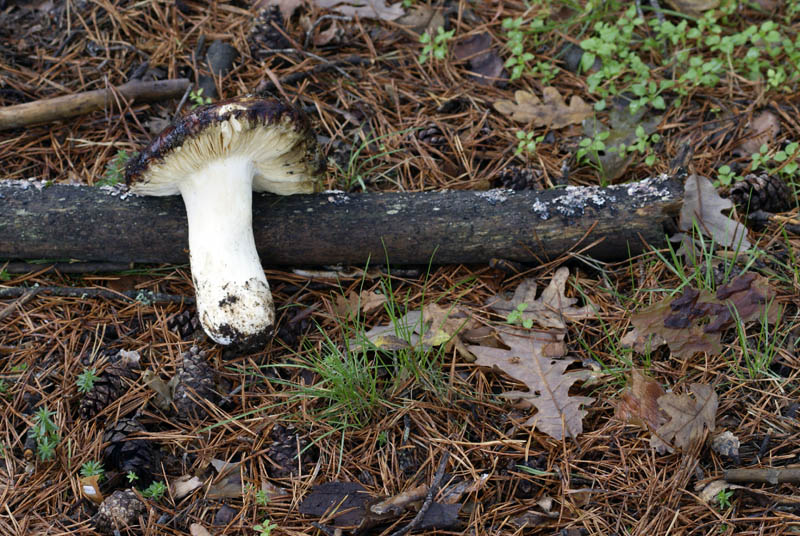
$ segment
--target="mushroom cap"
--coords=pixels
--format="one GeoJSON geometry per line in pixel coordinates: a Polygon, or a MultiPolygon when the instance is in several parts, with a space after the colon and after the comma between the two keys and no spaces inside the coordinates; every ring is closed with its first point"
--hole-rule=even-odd
{"type": "Polygon", "coordinates": [[[319,190],[319,177],[324,167],[324,162],[308,119],[301,111],[281,100],[256,98],[247,96],[222,101],[196,109],[160,133],[140,154],[129,161],[126,168],[126,181],[131,190],[138,194],[160,196],[178,194],[181,181],[199,171],[209,162],[234,156],[252,159],[254,172],[253,190],[279,194],[310,193],[319,190]]]}

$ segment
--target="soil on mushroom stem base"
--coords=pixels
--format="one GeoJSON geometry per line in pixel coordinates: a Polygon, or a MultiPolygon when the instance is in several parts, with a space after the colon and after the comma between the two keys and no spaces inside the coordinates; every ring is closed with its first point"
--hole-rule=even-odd
{"type": "MultiPolygon", "coordinates": [[[[195,522],[214,534],[249,534],[268,517],[281,534],[308,534],[313,521],[334,533],[335,520],[300,513],[300,506],[320,484],[359,483],[375,501],[432,484],[445,452],[451,454],[432,508],[443,532],[508,533],[545,534],[779,534],[800,521],[792,486],[751,484],[704,499],[703,491],[728,469],[743,466],[782,468],[800,455],[796,433],[797,321],[797,178],[757,190],[759,207],[790,209],[747,233],[762,252],[744,257],[707,248],[697,267],[668,251],[646,254],[619,265],[602,265],[575,253],[537,268],[497,259],[481,266],[350,268],[267,270],[277,309],[276,337],[255,350],[222,348],[205,337],[193,307],[176,302],[40,295],[0,299],[0,483],[6,508],[0,511],[0,534],[94,534],[99,506],[79,495],[81,470],[88,461],[104,463],[99,492],[115,499],[101,511],[124,513],[148,535],[184,535],[195,522]],[[666,346],[642,352],[622,344],[636,312],[683,295],[714,297],[718,288],[750,281],[748,273],[764,277],[783,313],[766,328],[756,320],[709,335],[711,319],[672,301],[664,310],[695,326],[691,332],[653,328],[675,345],[717,336],[722,350],[679,355],[666,346]],[[508,329],[525,330],[531,348],[542,334],[556,338],[546,347],[571,360],[565,374],[579,374],[567,398],[588,397],[578,436],[556,439],[526,422],[538,412],[511,395],[535,383],[474,362],[470,347],[485,355],[506,350],[508,329]],[[711,386],[718,402],[715,427],[689,448],[651,449],[652,430],[625,425],[614,406],[660,415],[658,402],[622,395],[633,368],[643,369],[659,388],[691,402],[692,385],[711,386]],[[416,311],[426,320],[444,317],[433,305],[455,313],[466,334],[455,337],[447,321],[429,334],[387,327],[364,351],[362,334],[416,311]],[[542,293],[563,264],[570,269],[564,292],[543,306],[542,293]],[[139,352],[138,367],[119,371],[113,363],[120,350],[139,352]],[[735,456],[714,449],[722,432],[732,433],[740,445],[735,456]],[[95,374],[97,391],[87,396],[80,388],[95,374]],[[513,305],[501,313],[486,304],[497,299],[513,305]],[[163,481],[171,489],[160,496],[149,485],[163,481]],[[516,301],[509,294],[520,288],[529,290],[516,301]],[[203,484],[187,492],[190,476],[203,484]],[[575,313],[591,303],[592,315],[575,313]]],[[[220,100],[270,88],[274,96],[289,98],[309,115],[329,158],[325,187],[344,191],[519,190],[634,181],[670,170],[670,161],[687,144],[696,149],[688,169],[717,181],[723,163],[745,176],[752,161],[740,147],[747,138],[763,141],[773,156],[799,138],[796,78],[780,85],[776,68],[790,63],[788,47],[766,61],[761,79],[724,69],[752,67],[738,48],[713,83],[695,85],[685,96],[657,85],[672,76],[669,38],[653,29],[657,16],[645,6],[646,23],[627,45],[640,56],[666,107],[649,106],[637,121],[661,137],[627,154],[620,177],[603,177],[596,158],[577,156],[587,132],[581,120],[557,127],[553,122],[584,109],[613,130],[605,145],[621,134],[611,112],[636,91],[607,96],[605,111],[592,108],[609,84],[590,94],[589,73],[579,72],[580,42],[593,36],[596,21],[617,25],[632,4],[609,2],[591,12],[572,11],[568,3],[527,7],[524,2],[411,2],[420,16],[386,22],[359,14],[358,23],[306,0],[294,13],[259,12],[252,2],[32,2],[0,0],[0,107],[122,84],[135,76],[147,81],[182,77],[213,85],[220,100]],[[510,81],[511,31],[520,16],[531,53],[524,76],[510,81]],[[525,122],[497,110],[497,101],[516,103],[515,92],[546,102],[525,122]],[[420,60],[419,32],[443,26],[444,58],[420,60]],[[222,79],[209,71],[207,52],[216,40],[236,49],[222,79]],[[748,130],[762,112],[772,114],[776,126],[765,134],[748,130]],[[585,101],[553,110],[549,86],[568,103],[575,96],[585,101]]],[[[3,179],[111,186],[123,180],[118,164],[164,129],[176,115],[179,100],[130,105],[116,99],[104,110],[61,122],[4,132],[0,144],[3,179]]],[[[71,286],[193,296],[189,266],[142,266],[111,274],[63,274],[51,269],[11,274],[0,260],[0,287],[71,286]]],[[[795,1],[762,9],[750,3],[716,21],[725,36],[773,21],[781,35],[798,35],[795,1]]],[[[412,522],[426,494],[379,521],[356,509],[367,534],[389,534],[412,522]]],[[[720,52],[691,40],[693,52],[712,74],[720,52]]],[[[748,190],[732,188],[736,206],[747,207],[748,190]]],[[[748,286],[740,303],[759,303],[763,296],[748,286]]],[[[206,97],[195,93],[181,105],[184,113],[206,97]]],[[[399,2],[375,2],[388,10],[414,11],[399,2]]],[[[787,180],[774,161],[767,168],[787,180]]],[[[750,47],[767,56],[773,47],[750,47]]],[[[685,18],[666,13],[675,26],[685,18]]]]}

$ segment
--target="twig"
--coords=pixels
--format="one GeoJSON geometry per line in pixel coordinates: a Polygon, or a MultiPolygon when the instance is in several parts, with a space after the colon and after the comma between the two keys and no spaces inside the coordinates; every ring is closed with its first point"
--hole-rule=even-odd
{"type": "Polygon", "coordinates": [[[127,100],[136,100],[142,102],[166,99],[181,96],[189,84],[188,78],[157,81],[144,81],[134,80],[117,87],[85,92],[48,99],[44,99],[26,103],[0,108],[0,130],[10,129],[71,118],[104,109],[112,100],[115,91],[127,100]]]}
{"type": "Polygon", "coordinates": [[[438,491],[445,473],[445,469],[450,456],[450,452],[445,452],[442,457],[424,502],[414,519],[406,526],[394,532],[391,536],[402,536],[413,530],[421,524],[432,503],[435,496],[438,491]]]}
{"type": "Polygon", "coordinates": [[[144,303],[154,303],[158,302],[171,303],[181,303],[190,305],[195,303],[195,299],[191,297],[162,293],[157,293],[147,290],[135,290],[119,292],[106,289],[82,287],[62,287],[49,286],[45,287],[14,287],[0,289],[0,299],[7,298],[17,298],[30,293],[31,297],[43,294],[60,297],[96,298],[113,299],[127,299],[131,301],[138,301],[144,303]]]}
{"type": "Polygon", "coordinates": [[[63,273],[120,272],[133,269],[133,263],[101,262],[78,262],[74,263],[62,262],[56,262],[49,266],[37,263],[17,262],[9,262],[2,267],[8,274],[17,274],[35,272],[41,274],[53,270],[63,273]]]}
{"type": "Polygon", "coordinates": [[[763,483],[775,485],[783,483],[790,483],[795,484],[800,483],[800,468],[762,468],[758,469],[733,469],[725,471],[724,478],[728,483],[763,483]]]}
{"type": "Polygon", "coordinates": [[[173,116],[173,122],[177,121],[180,116],[181,111],[192,90],[193,84],[190,83],[187,87],[179,103],[173,116]]]}
{"type": "Polygon", "coordinates": [[[310,29],[306,32],[306,36],[304,42],[304,48],[308,48],[311,40],[316,29],[321,23],[327,20],[351,20],[351,17],[343,16],[332,15],[328,14],[320,17],[314,22],[310,29]]]}
{"type": "Polygon", "coordinates": [[[12,313],[12,312],[26,303],[31,300],[35,296],[34,292],[29,290],[28,292],[23,294],[20,298],[8,305],[0,311],[0,322],[12,313]]]}

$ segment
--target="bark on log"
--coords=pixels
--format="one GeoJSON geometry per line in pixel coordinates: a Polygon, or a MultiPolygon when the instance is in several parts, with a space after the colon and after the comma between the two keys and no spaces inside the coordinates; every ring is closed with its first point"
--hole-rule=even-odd
{"type": "MultiPolygon", "coordinates": [[[[572,249],[601,241],[583,253],[604,261],[620,260],[644,251],[647,243],[657,247],[665,245],[665,224],[670,222],[684,191],[680,183],[665,176],[618,186],[515,192],[507,190],[353,194],[329,193],[283,197],[254,193],[253,214],[255,239],[262,262],[267,265],[304,265],[384,263],[399,265],[437,263],[484,263],[495,257],[524,262],[547,262],[572,249]]],[[[110,193],[107,189],[61,185],[39,188],[26,182],[0,181],[0,259],[14,260],[35,259],[154,263],[184,263],[188,261],[187,222],[181,197],[126,197],[110,193]]]]}
{"type": "Polygon", "coordinates": [[[173,80],[151,81],[144,82],[136,80],[117,86],[114,90],[110,89],[96,90],[29,102],[0,108],[0,130],[15,128],[67,119],[103,109],[114,101],[113,91],[117,91],[124,99],[146,102],[183,96],[190,84],[189,79],[175,79],[173,80]]]}

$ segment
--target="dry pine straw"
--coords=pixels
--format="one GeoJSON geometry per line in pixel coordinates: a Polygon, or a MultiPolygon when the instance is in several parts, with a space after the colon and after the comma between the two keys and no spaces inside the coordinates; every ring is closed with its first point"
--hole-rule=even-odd
{"type": "MultiPolygon", "coordinates": [[[[718,475],[732,463],[704,447],[695,455],[656,455],[649,447],[648,434],[614,420],[612,403],[621,385],[611,380],[579,390],[597,398],[584,422],[585,434],[564,443],[514,426],[527,416],[502,404],[494,394],[517,387],[504,376],[466,365],[454,354],[446,355],[449,388],[442,399],[413,389],[398,392],[370,426],[348,434],[342,457],[339,434],[326,435],[330,424],[309,420],[298,425],[305,439],[317,439],[314,461],[296,478],[272,480],[291,491],[257,512],[252,493],[228,503],[242,510],[226,533],[246,533],[267,514],[287,534],[309,534],[309,520],[297,515],[297,505],[314,484],[336,480],[358,480],[376,494],[390,495],[431,478],[443,451],[451,453],[449,472],[467,479],[490,473],[486,486],[471,500],[462,517],[476,534],[515,532],[508,519],[533,509],[543,496],[553,497],[556,516],[530,532],[548,534],[581,528],[592,534],[711,534],[723,527],[738,534],[775,534],[798,521],[790,487],[766,488],[763,494],[737,492],[734,511],[722,512],[695,499],[694,485],[718,475]],[[516,468],[524,462],[550,476],[531,476],[516,468]],[[377,446],[380,432],[388,434],[386,447],[377,446]]],[[[77,472],[83,462],[100,459],[102,423],[79,420],[75,379],[104,329],[106,348],[139,350],[145,364],[166,378],[173,374],[189,344],[167,328],[167,319],[182,309],[177,305],[148,305],[120,301],[36,296],[0,321],[0,374],[11,388],[0,401],[0,441],[7,447],[0,486],[0,534],[91,534],[91,507],[79,500],[77,472]],[[62,438],[55,462],[26,464],[20,453],[32,396],[42,396],[37,403],[57,412],[62,438]]],[[[509,89],[480,86],[468,79],[463,65],[448,62],[420,67],[412,60],[419,50],[404,30],[363,22],[345,25],[345,44],[314,52],[330,59],[356,54],[384,58],[371,67],[308,79],[299,86],[282,86],[281,93],[313,113],[320,131],[332,140],[328,154],[371,136],[384,136],[385,150],[402,149],[378,160],[368,176],[391,178],[369,186],[384,189],[482,188],[512,160],[517,125],[490,111],[492,101],[509,96],[509,89]],[[436,125],[445,140],[440,146],[423,142],[415,132],[436,125]],[[460,109],[442,114],[441,105],[455,98],[464,100],[460,109]]],[[[126,12],[102,10],[106,2],[69,2],[71,9],[55,34],[34,29],[43,13],[31,12],[15,26],[30,31],[14,36],[17,51],[1,49],[2,105],[119,84],[144,58],[178,78],[184,65],[200,66],[193,53],[200,35],[229,42],[241,53],[233,72],[215,82],[222,98],[250,92],[267,80],[266,68],[279,78],[320,64],[307,56],[288,54],[260,63],[251,59],[247,39],[250,13],[229,3],[186,3],[189,12],[179,16],[175,3],[140,2],[126,12]],[[89,41],[102,45],[95,57],[85,50],[89,41]]],[[[140,383],[102,413],[106,421],[140,410],[150,438],[166,453],[191,455],[182,472],[197,472],[212,458],[249,460],[243,478],[256,486],[267,479],[266,452],[272,427],[294,412],[309,416],[315,402],[268,409],[285,400],[284,389],[230,371],[237,366],[292,362],[297,358],[277,343],[254,355],[233,355],[205,342],[213,363],[239,391],[227,413],[217,408],[204,422],[177,424],[146,402],[154,395],[140,383]],[[263,413],[201,433],[203,426],[262,407],[263,413]]],[[[129,106],[119,102],[106,111],[59,124],[11,132],[0,143],[0,157],[7,177],[93,184],[118,149],[136,150],[150,135],[143,123],[158,113],[171,118],[175,103],[129,106]]],[[[789,371],[787,381],[743,381],[731,375],[729,363],[717,355],[681,362],[654,353],[651,374],[679,390],[692,382],[713,384],[721,400],[717,422],[742,440],[742,458],[753,464],[765,437],[770,438],[759,458],[764,466],[785,464],[797,457],[797,421],[783,415],[796,396],[793,383],[798,373],[797,358],[784,349],[780,354],[789,371]]],[[[686,140],[713,139],[692,161],[697,171],[709,174],[721,154],[729,153],[744,121],[722,121],[713,128],[724,134],[713,138],[702,118],[720,102],[752,102],[744,86],[739,95],[709,92],[665,117],[663,156],[654,169],[631,168],[631,179],[663,171],[669,158],[686,140]]],[[[610,340],[626,331],[632,307],[606,292],[604,279],[583,266],[576,278],[603,318],[571,326],[568,338],[571,356],[592,358],[577,340],[582,336],[597,357],[610,361],[610,340]]],[[[513,289],[519,280],[481,267],[438,268],[428,279],[394,280],[419,305],[423,296],[449,303],[452,283],[474,275],[473,290],[462,299],[481,319],[492,319],[481,304],[498,289],[513,289]]],[[[281,272],[269,272],[278,303],[285,306],[281,323],[314,306],[309,317],[337,342],[342,342],[329,306],[336,288],[311,290],[304,279],[281,272]]],[[[139,279],[40,275],[16,276],[5,284],[132,286],[190,296],[191,284],[185,270],[168,268],[163,276],[149,275],[139,279]]],[[[209,527],[222,502],[193,496],[180,502],[162,501],[146,521],[145,534],[183,534],[192,520],[209,527]],[[155,526],[164,512],[169,525],[155,526]]],[[[673,288],[678,284],[666,268],[651,257],[608,269],[608,282],[624,295],[636,289],[673,288]]],[[[505,1],[502,14],[489,2],[467,8],[461,1],[449,18],[459,36],[486,31],[500,44],[502,17],[522,14],[523,4],[505,1]]],[[[552,149],[539,153],[545,184],[553,182],[572,151],[566,137],[558,135],[552,149]]],[[[563,71],[554,83],[563,93],[586,93],[583,78],[563,71]]],[[[296,17],[287,26],[287,35],[298,49],[305,37],[296,17]]],[[[590,170],[576,170],[570,179],[579,185],[596,182],[590,170]]],[[[798,129],[790,114],[781,118],[784,129],[796,138],[798,129]]],[[[795,288],[779,287],[779,299],[788,304],[797,293],[795,288]]],[[[322,344],[319,330],[305,329],[312,346],[322,344]]],[[[388,320],[380,311],[367,318],[368,327],[388,320]]],[[[633,302],[648,303],[652,295],[637,289],[633,302]]],[[[555,264],[524,275],[549,277],[555,264]]],[[[327,187],[338,186],[339,175],[331,168],[327,187]]],[[[305,8],[312,22],[322,13],[305,8]]],[[[409,520],[409,516],[386,530],[387,534],[409,520]]],[[[744,104],[735,112],[752,113],[744,104]]]]}

